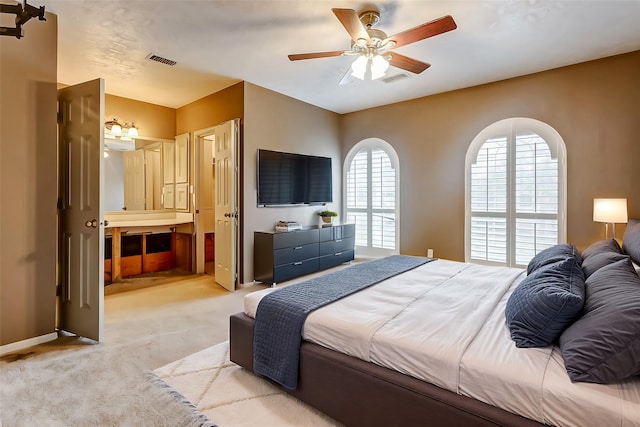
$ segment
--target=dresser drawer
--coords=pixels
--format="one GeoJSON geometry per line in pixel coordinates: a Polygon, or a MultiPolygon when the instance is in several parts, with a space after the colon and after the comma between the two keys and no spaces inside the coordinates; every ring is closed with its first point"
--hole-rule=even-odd
{"type": "Polygon", "coordinates": [[[348,238],[326,241],[320,243],[319,252],[320,256],[328,255],[332,255],[337,252],[341,252],[353,249],[355,244],[355,237],[348,237],[348,238]]]}
{"type": "Polygon", "coordinates": [[[305,260],[311,258],[317,257],[319,253],[319,247],[317,242],[308,244],[284,248],[274,250],[273,261],[274,266],[305,260]]]}
{"type": "Polygon", "coordinates": [[[347,238],[355,236],[355,224],[344,224],[342,225],[332,226],[328,227],[324,227],[319,230],[320,234],[319,238],[321,242],[347,238]]]}
{"type": "Polygon", "coordinates": [[[350,249],[342,252],[338,252],[334,254],[330,255],[322,256],[319,259],[319,268],[322,270],[337,266],[343,263],[351,261],[354,259],[354,250],[350,249]]]}
{"type": "Polygon", "coordinates": [[[273,282],[278,283],[299,276],[312,273],[318,271],[319,265],[318,258],[310,259],[278,266],[273,268],[273,282]]]}
{"type": "Polygon", "coordinates": [[[319,234],[319,229],[311,229],[309,230],[300,230],[288,232],[274,233],[273,236],[273,249],[277,249],[291,247],[299,246],[311,243],[318,242],[319,234]]]}

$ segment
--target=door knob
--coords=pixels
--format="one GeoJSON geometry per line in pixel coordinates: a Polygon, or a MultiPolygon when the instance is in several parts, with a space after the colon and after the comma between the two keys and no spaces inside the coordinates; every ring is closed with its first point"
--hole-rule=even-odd
{"type": "Polygon", "coordinates": [[[97,228],[98,224],[98,221],[95,219],[91,220],[89,220],[85,222],[85,226],[88,228],[97,228]]]}

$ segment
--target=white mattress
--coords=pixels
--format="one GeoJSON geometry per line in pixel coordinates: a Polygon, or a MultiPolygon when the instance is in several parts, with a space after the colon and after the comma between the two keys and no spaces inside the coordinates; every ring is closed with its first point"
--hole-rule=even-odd
{"type": "MultiPolygon", "coordinates": [[[[443,260],[437,260],[387,280],[315,311],[308,316],[303,332],[303,339],[427,381],[454,392],[474,398],[543,423],[560,426],[640,426],[640,378],[614,385],[602,385],[570,382],[558,348],[554,346],[534,349],[518,349],[511,340],[504,320],[504,307],[511,292],[524,276],[524,270],[475,265],[443,260]]],[[[253,318],[261,297],[275,289],[271,288],[249,294],[245,298],[245,313],[253,318]]]]}

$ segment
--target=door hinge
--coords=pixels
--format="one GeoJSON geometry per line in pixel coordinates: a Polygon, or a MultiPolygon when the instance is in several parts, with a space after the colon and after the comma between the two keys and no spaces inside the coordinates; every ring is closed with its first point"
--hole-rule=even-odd
{"type": "Polygon", "coordinates": [[[63,114],[61,110],[58,110],[57,115],[57,123],[60,124],[63,122],[63,114]]]}
{"type": "Polygon", "coordinates": [[[62,288],[61,284],[57,284],[56,287],[56,296],[61,296],[62,294],[62,288]]]}

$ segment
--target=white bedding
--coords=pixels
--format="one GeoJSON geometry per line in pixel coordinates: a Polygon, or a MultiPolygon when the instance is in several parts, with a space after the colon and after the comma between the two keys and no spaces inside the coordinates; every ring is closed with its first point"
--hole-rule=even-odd
{"type": "MultiPolygon", "coordinates": [[[[509,295],[524,276],[524,270],[475,265],[443,260],[437,260],[385,281],[315,311],[308,316],[303,332],[303,339],[415,377],[457,393],[468,396],[547,424],[562,426],[640,426],[640,377],[620,384],[602,385],[570,382],[558,348],[554,346],[534,349],[518,349],[511,340],[505,323],[504,308],[509,295]]],[[[266,289],[245,296],[245,313],[254,318],[260,299],[274,289],[266,289]]]]}

